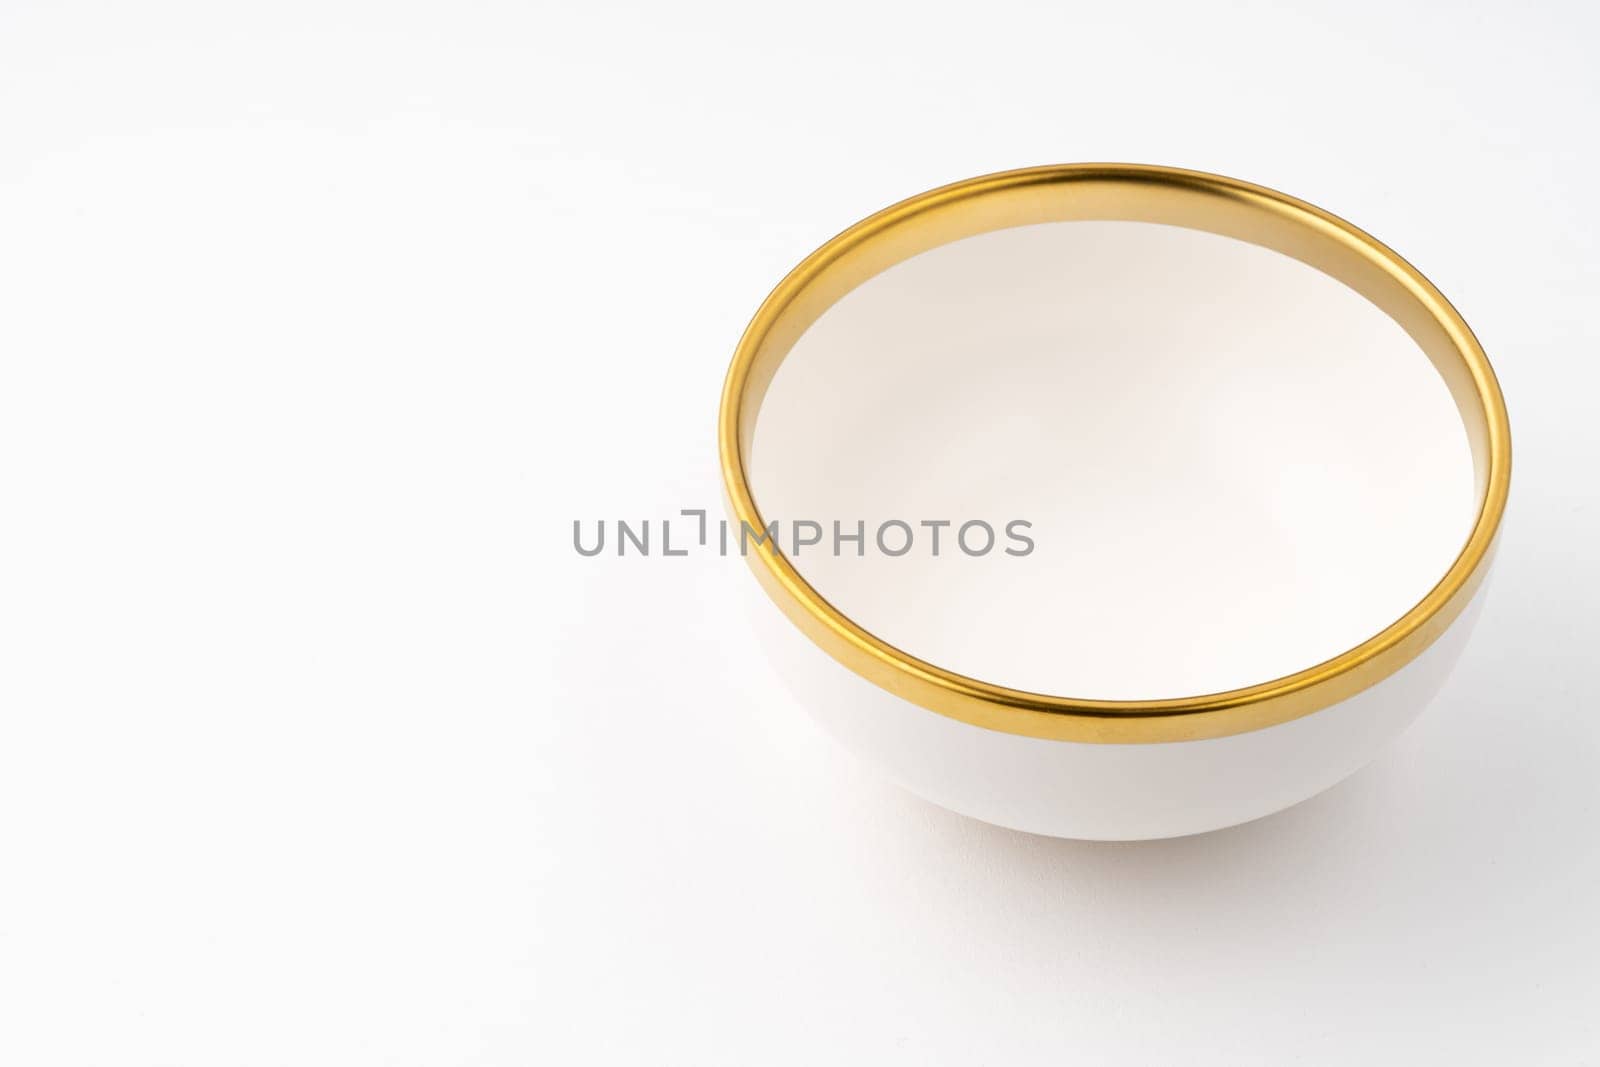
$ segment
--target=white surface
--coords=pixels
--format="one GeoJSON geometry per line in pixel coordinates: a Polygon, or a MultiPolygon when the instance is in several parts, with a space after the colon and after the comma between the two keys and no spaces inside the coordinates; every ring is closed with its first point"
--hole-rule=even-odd
{"type": "Polygon", "coordinates": [[[1379,309],[1327,275],[1270,250],[1199,231],[1135,223],[1077,222],[1001,230],[932,250],[869,280],[825,313],[784,360],[762,405],[750,462],[752,494],[768,520],[810,519],[824,529],[823,545],[785,549],[819,594],[874,635],[924,660],[973,677],[1038,692],[1102,699],[1172,698],[1225,691],[1296,673],[1355,647],[1406,613],[1441,579],[1469,536],[1477,508],[1468,438],[1447,387],[1417,345],[1379,309]],[[834,521],[845,531],[894,519],[910,524],[913,540],[905,556],[831,551],[834,521]],[[1030,553],[967,555],[955,544],[960,525],[977,519],[1002,532],[1013,518],[1029,522],[1030,553]],[[949,521],[936,556],[925,520],[949,521]]]}
{"type": "Polygon", "coordinates": [[[1577,3],[1445,10],[1422,4],[920,8],[299,4],[89,5],[10,1],[0,15],[0,1062],[34,1065],[988,1063],[1595,1063],[1600,989],[1600,718],[1596,714],[1596,293],[1594,11],[1577,3]],[[774,278],[841,225],[905,194],[984,170],[1062,159],[1147,159],[1241,175],[1322,203],[1394,244],[1455,300],[1492,354],[1511,402],[1518,453],[1511,514],[1479,632],[1440,701],[1369,771],[1283,815],[1203,838],[1115,847],[1034,839],[945,813],[860,770],[795,710],[774,705],[772,677],[736,620],[737,566],[713,557],[578,560],[569,520],[715,506],[714,398],[736,335],[774,278]]]}

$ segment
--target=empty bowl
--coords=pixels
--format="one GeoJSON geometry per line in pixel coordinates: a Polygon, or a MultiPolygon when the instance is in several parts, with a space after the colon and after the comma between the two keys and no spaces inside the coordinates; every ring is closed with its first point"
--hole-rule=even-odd
{"type": "MultiPolygon", "coordinates": [[[[907,788],[944,807],[994,824],[1052,836],[1105,840],[1162,838],[1204,832],[1268,815],[1315,795],[1359,769],[1410,723],[1440,689],[1467,639],[1479,609],[1509,488],[1510,438],[1505,406],[1488,360],[1463,320],[1432,284],[1395,253],[1351,224],[1295,198],[1230,178],[1164,167],[1074,163],[977,177],[915,196],[857,223],[806,258],[770,293],[739,342],[721,394],[719,453],[731,527],[754,576],[752,618],[784,683],[834,737],[907,788]],[[800,552],[842,536],[824,517],[775,516],[760,506],[766,490],[752,482],[752,455],[764,399],[785,359],[817,320],[864,283],[924,253],[977,236],[1042,224],[1089,221],[1159,224],[1246,242],[1306,264],[1363,297],[1410,338],[1447,388],[1471,453],[1471,518],[1435,574],[1413,568],[1407,582],[1391,584],[1388,614],[1309,663],[1276,661],[1261,678],[1191,672],[1199,691],[1159,696],[1041,691],[1038,671],[997,677],[896,641],[840,606],[852,598],[818,590],[800,552]]],[[[1011,556],[1021,566],[1045,533],[1025,520],[953,514],[946,525],[905,519],[843,527],[843,551],[893,564],[932,529],[953,567],[970,558],[1011,556]]],[[[1159,643],[1143,649],[1135,629],[1126,631],[1127,670],[1174,679],[1159,643]]],[[[1290,600],[1251,620],[1263,635],[1319,608],[1290,600]]],[[[1047,621],[1027,624],[1064,661],[1095,654],[1082,641],[1051,644],[1047,621]]],[[[1138,612],[1159,616],[1161,588],[1141,590],[1138,612]]],[[[1317,471],[1296,472],[1288,452],[1286,478],[1315,492],[1317,471]]],[[[942,623],[953,634],[978,621],[954,610],[942,623]]],[[[1072,591],[1040,582],[1039,598],[1070,598],[1072,591]]],[[[1129,377],[1125,393],[1153,388],[1146,378],[1129,377]]],[[[1283,310],[1264,299],[1255,314],[1272,317],[1283,310]]],[[[1102,359],[1097,373],[1115,375],[1120,364],[1102,359]]],[[[1166,501],[1155,498],[1140,513],[1159,514],[1166,501]]],[[[1163,315],[1159,299],[1146,312],[1163,315]]]]}

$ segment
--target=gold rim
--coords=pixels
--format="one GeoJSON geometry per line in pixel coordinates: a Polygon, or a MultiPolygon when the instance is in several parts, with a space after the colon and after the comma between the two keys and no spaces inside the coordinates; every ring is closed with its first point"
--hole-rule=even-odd
{"type": "Polygon", "coordinates": [[[1471,442],[1479,507],[1471,533],[1443,579],[1405,615],[1360,645],[1306,670],[1249,687],[1195,697],[1133,701],[1084,700],[1010,689],[944,670],[882,641],[841,613],[804,580],[772,540],[757,545],[747,558],[761,585],[795,625],[834,659],[880,687],[924,708],[985,728],[1039,738],[1104,743],[1155,743],[1227,736],[1275,725],[1326,708],[1386,678],[1416,657],[1456,620],[1488,569],[1509,489],[1511,454],[1508,417],[1493,369],[1465,322],[1434,286],[1393,251],[1354,226],[1312,205],[1266,188],[1216,175],[1165,167],[1122,164],[1070,164],[1010,171],[962,181],[912,197],[857,223],[806,258],[768,295],[739,342],[725,382],[719,418],[719,455],[732,522],[766,526],[749,488],[746,464],[761,403],[779,365],[803,332],[830,306],[865,280],[917,253],[980,233],[1035,223],[1082,220],[1118,220],[1162,223],[1226,235],[1284,253],[1345,283],[1390,315],[1430,358],[1456,400],[1471,442]]]}

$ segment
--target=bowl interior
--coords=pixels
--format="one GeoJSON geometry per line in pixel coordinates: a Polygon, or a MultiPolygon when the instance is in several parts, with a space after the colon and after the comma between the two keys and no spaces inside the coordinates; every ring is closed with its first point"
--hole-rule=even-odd
{"type": "Polygon", "coordinates": [[[891,267],[846,295],[806,330],[779,368],[761,408],[749,462],[752,493],[794,567],[829,602],[876,637],[941,668],[1011,688],[1105,700],[1163,699],[1234,689],[1301,671],[1360,644],[1406,613],[1444,575],[1469,534],[1476,508],[1472,457],[1459,412],[1432,363],[1391,317],[1333,278],[1277,252],[1218,235],[1152,223],[1076,221],[1016,227],[954,241],[891,267]]]}

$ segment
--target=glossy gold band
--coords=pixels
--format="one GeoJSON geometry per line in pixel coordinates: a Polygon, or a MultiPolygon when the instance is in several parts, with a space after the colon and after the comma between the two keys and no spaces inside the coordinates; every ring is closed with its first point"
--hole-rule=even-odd
{"type": "Polygon", "coordinates": [[[1234,179],[1164,167],[1114,164],[1073,164],[1018,170],[970,179],[907,199],[856,224],[807,257],[767,297],[739,342],[725,382],[719,419],[720,460],[731,519],[761,530],[765,524],[750,490],[746,463],[761,403],[778,367],[800,335],[834,302],[876,273],[923,251],[979,233],[1035,223],[1080,220],[1123,220],[1162,223],[1221,234],[1279,251],[1343,281],[1393,318],[1428,355],[1453,395],[1471,440],[1479,507],[1470,536],[1443,579],[1403,617],[1353,649],[1306,670],[1247,688],[1180,699],[1136,701],[1081,700],[1004,688],[941,669],[883,642],[840,613],[803,579],[771,540],[747,557],[762,586],[795,625],[833,658],[871,682],[917,705],[982,727],[1039,738],[1106,743],[1150,743],[1221,737],[1271,726],[1320,710],[1375,684],[1411,661],[1449,627],[1469,601],[1487,570],[1509,490],[1511,452],[1508,415],[1490,363],[1464,321],[1430,282],[1391,250],[1345,221],[1300,200],[1234,179]]]}

